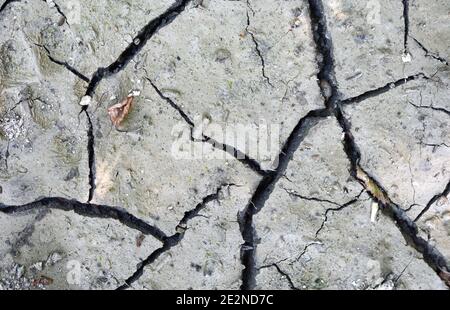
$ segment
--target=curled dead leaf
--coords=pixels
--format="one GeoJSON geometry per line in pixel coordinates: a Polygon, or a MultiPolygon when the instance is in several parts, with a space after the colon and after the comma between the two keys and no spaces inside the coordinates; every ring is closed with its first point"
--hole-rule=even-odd
{"type": "Polygon", "coordinates": [[[108,113],[112,122],[115,127],[119,126],[124,119],[128,114],[132,105],[134,97],[135,96],[129,96],[121,102],[112,106],[108,108],[108,113]]]}

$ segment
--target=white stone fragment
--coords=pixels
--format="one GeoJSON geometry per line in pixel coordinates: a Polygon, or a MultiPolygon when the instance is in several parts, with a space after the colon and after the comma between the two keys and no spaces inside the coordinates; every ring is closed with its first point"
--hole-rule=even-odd
{"type": "Polygon", "coordinates": [[[81,100],[79,104],[81,106],[87,106],[91,104],[92,98],[89,96],[84,96],[81,100]]]}
{"type": "Polygon", "coordinates": [[[42,271],[43,269],[43,263],[41,262],[37,262],[29,267],[31,268],[29,269],[37,271],[42,271]]]}
{"type": "Polygon", "coordinates": [[[62,256],[57,252],[53,252],[48,258],[46,264],[47,266],[51,266],[55,264],[61,260],[62,260],[62,256]]]}
{"type": "Polygon", "coordinates": [[[411,54],[408,52],[406,52],[402,54],[402,61],[405,63],[410,63],[412,60],[411,54]]]}
{"type": "Polygon", "coordinates": [[[133,90],[129,93],[128,97],[136,97],[140,96],[141,92],[140,90],[133,90]]]}
{"type": "Polygon", "coordinates": [[[374,223],[376,222],[376,220],[379,208],[379,204],[377,202],[373,202],[371,206],[371,222],[374,223]]]}

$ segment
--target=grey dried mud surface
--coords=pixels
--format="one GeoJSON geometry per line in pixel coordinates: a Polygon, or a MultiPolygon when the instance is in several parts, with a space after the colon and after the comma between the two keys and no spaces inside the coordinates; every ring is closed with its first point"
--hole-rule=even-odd
{"type": "Polygon", "coordinates": [[[0,289],[447,289],[450,284],[450,108],[449,97],[450,6],[448,1],[388,1],[248,0],[86,1],[2,0],[0,20],[0,289]],[[271,155],[258,153],[254,148],[260,137],[243,145],[228,137],[247,135],[236,124],[258,128],[271,123],[279,126],[279,141],[271,155]],[[112,125],[106,109],[122,100],[132,91],[138,91],[129,114],[117,128],[112,125]],[[191,149],[204,151],[204,157],[177,158],[191,149]],[[203,136],[196,136],[192,126],[203,123],[203,136]],[[89,106],[78,105],[86,94],[93,96],[89,106]],[[227,126],[226,138],[215,129],[227,126]]]}

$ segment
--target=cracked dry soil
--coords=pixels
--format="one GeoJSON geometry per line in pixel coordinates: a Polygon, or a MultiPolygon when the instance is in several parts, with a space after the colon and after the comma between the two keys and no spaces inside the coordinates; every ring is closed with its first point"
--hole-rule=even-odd
{"type": "Polygon", "coordinates": [[[449,85],[450,3],[445,0],[379,0],[371,1],[327,0],[202,0],[118,0],[87,1],[3,0],[0,12],[0,289],[447,289],[450,285],[450,103],[449,85]],[[260,120],[279,125],[278,159],[252,156],[251,152],[210,129],[210,125],[260,124],[260,120]],[[206,148],[219,158],[178,159],[172,155],[177,125],[187,130],[189,143],[206,148]],[[112,125],[106,110],[132,92],[138,92],[129,114],[117,128],[112,125]],[[196,118],[209,123],[201,134],[196,133],[196,118]]]}

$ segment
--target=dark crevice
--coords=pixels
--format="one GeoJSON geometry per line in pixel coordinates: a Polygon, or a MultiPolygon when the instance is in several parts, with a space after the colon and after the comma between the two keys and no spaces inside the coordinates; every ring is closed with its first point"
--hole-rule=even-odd
{"type": "Polygon", "coordinates": [[[162,99],[168,103],[172,108],[176,110],[187,124],[192,128],[195,126],[194,123],[189,117],[183,110],[180,106],[179,106],[170,98],[164,95],[162,92],[155,84],[150,78],[146,77],[146,78],[159,96],[162,99]]]}
{"type": "Polygon", "coordinates": [[[285,143],[279,155],[279,162],[276,170],[270,172],[262,179],[252,197],[244,210],[238,213],[238,220],[244,243],[241,247],[241,262],[244,266],[242,274],[242,282],[241,289],[245,290],[254,289],[256,285],[256,256],[257,236],[253,221],[253,217],[264,207],[265,203],[273,191],[275,186],[278,181],[284,174],[291,159],[301,143],[306,136],[309,130],[317,124],[319,120],[330,116],[329,109],[319,109],[311,111],[298,122],[285,143]]]}
{"type": "Polygon", "coordinates": [[[310,247],[314,245],[322,245],[324,244],[318,241],[311,241],[313,242],[309,242],[303,249],[301,253],[297,256],[295,260],[292,261],[288,264],[292,265],[300,260],[306,253],[309,248],[310,247]]]}
{"type": "Polygon", "coordinates": [[[133,275],[128,278],[123,285],[119,286],[116,290],[125,290],[131,287],[131,285],[139,279],[143,275],[145,267],[155,262],[158,257],[169,250],[180,242],[183,236],[179,233],[177,233],[170,237],[165,239],[161,248],[159,248],[150,254],[146,259],[139,263],[136,270],[133,275]]]}
{"type": "Polygon", "coordinates": [[[341,211],[346,208],[353,205],[358,202],[360,197],[365,191],[365,189],[363,189],[358,196],[357,196],[353,199],[342,205],[338,205],[338,207],[334,208],[329,208],[325,211],[324,216],[324,218],[321,225],[315,234],[315,239],[317,239],[320,233],[324,228],[328,220],[328,214],[331,212],[337,212],[341,211]]]}
{"type": "Polygon", "coordinates": [[[196,139],[193,134],[193,131],[195,127],[194,123],[191,119],[183,110],[183,109],[170,98],[164,95],[161,90],[157,87],[153,81],[147,77],[146,78],[152,86],[158,95],[180,114],[183,119],[189,126],[191,130],[190,138],[192,142],[196,142],[207,143],[211,145],[216,149],[220,150],[227,153],[251,169],[255,172],[262,176],[266,175],[268,172],[262,169],[260,164],[254,159],[234,147],[233,146],[221,143],[203,134],[202,135],[202,139],[196,139]]]}
{"type": "Polygon", "coordinates": [[[163,13],[149,22],[145,27],[143,27],[133,41],[120,55],[115,61],[105,68],[98,68],[94,74],[86,91],[86,95],[92,97],[98,85],[102,80],[123,70],[134,57],[139,53],[149,40],[151,38],[162,28],[170,24],[178,15],[184,11],[186,7],[192,0],[178,0],[173,4],[163,13]]]}
{"type": "Polygon", "coordinates": [[[301,290],[297,287],[296,287],[290,275],[281,269],[281,268],[277,263],[273,263],[273,264],[260,267],[259,270],[269,268],[275,268],[280,275],[287,280],[288,283],[291,290],[301,290]]]}
{"type": "MultiPolygon", "coordinates": [[[[68,22],[68,20],[66,16],[58,4],[54,1],[53,2],[54,6],[57,11],[61,16],[64,20],[64,24],[65,23],[69,26],[70,26],[68,22]]],[[[47,3],[47,1],[46,0],[42,0],[42,1],[47,3]]]]}
{"type": "Polygon", "coordinates": [[[341,106],[339,90],[336,80],[334,68],[333,45],[332,40],[327,28],[327,22],[322,1],[320,0],[309,0],[309,9],[312,26],[313,38],[316,45],[317,55],[317,60],[319,69],[318,76],[319,86],[325,100],[325,106],[332,110],[344,134],[343,144],[345,152],[349,158],[351,163],[351,171],[353,176],[356,177],[356,173],[360,158],[360,152],[354,140],[350,129],[351,125],[344,115],[341,106]]]}
{"type": "Polygon", "coordinates": [[[434,143],[422,143],[422,145],[430,147],[433,147],[435,149],[441,147],[445,147],[450,148],[450,145],[448,145],[445,143],[438,143],[440,144],[434,143]]]}
{"type": "MultiPolygon", "coordinates": [[[[246,31],[250,36],[255,47],[256,54],[257,54],[260,60],[261,64],[261,72],[263,77],[269,85],[273,87],[273,85],[270,80],[266,73],[265,59],[264,58],[262,52],[260,48],[259,43],[254,34],[254,33],[249,30],[251,22],[250,19],[250,15],[248,11],[247,12],[247,22],[246,31]]],[[[247,2],[249,8],[253,15],[255,14],[248,1],[247,2]]]]}
{"type": "MultiPolygon", "coordinates": [[[[406,211],[397,205],[389,198],[385,189],[359,165],[361,155],[351,132],[351,125],[342,112],[342,103],[337,100],[334,107],[334,113],[336,118],[344,133],[343,146],[350,163],[350,173],[366,190],[373,200],[379,204],[384,214],[390,217],[397,226],[408,243],[423,255],[424,260],[440,277],[450,288],[450,268],[444,256],[433,246],[424,239],[419,236],[419,232],[417,226],[407,215],[406,211]]],[[[310,5],[311,19],[313,24],[314,38],[319,54],[325,60],[320,64],[321,72],[325,73],[324,79],[331,81],[335,80],[333,65],[332,46],[331,37],[326,28],[326,19],[321,0],[309,0],[310,5]]],[[[326,106],[333,107],[333,104],[327,103],[326,106]]],[[[332,93],[338,91],[332,87],[332,93]]]]}
{"type": "Polygon", "coordinates": [[[336,202],[330,200],[313,197],[308,197],[300,194],[283,188],[289,195],[299,198],[304,200],[330,204],[337,206],[334,208],[329,208],[325,210],[324,217],[323,221],[318,229],[315,234],[314,241],[307,244],[302,251],[295,260],[290,263],[291,265],[296,262],[300,260],[306,252],[310,246],[318,244],[323,244],[318,241],[318,236],[325,226],[328,220],[328,214],[331,212],[338,212],[358,202],[361,195],[365,192],[365,188],[354,198],[346,203],[342,205],[336,202]]]}
{"type": "Polygon", "coordinates": [[[403,5],[403,9],[404,29],[404,54],[406,54],[409,52],[408,47],[409,27],[409,0],[402,0],[403,5]]]}
{"type": "Polygon", "coordinates": [[[395,279],[393,279],[394,284],[394,288],[397,287],[399,281],[409,267],[413,260],[411,260],[402,270],[395,279]]]}
{"type": "Polygon", "coordinates": [[[421,207],[421,205],[414,203],[412,204],[408,207],[404,209],[406,213],[408,213],[412,210],[417,207],[421,207]]]}
{"type": "Polygon", "coordinates": [[[54,1],[53,2],[57,11],[64,19],[67,24],[67,26],[68,24],[69,26],[68,21],[66,16],[58,4],[54,1]]]}
{"type": "Polygon", "coordinates": [[[450,115],[450,110],[448,110],[444,108],[439,107],[435,107],[431,105],[429,106],[417,105],[411,102],[409,102],[410,104],[416,108],[421,109],[430,109],[435,111],[442,112],[448,115],[450,115]]]}
{"type": "Polygon", "coordinates": [[[246,3],[248,8],[251,12],[254,17],[256,13],[252,6],[250,2],[250,0],[246,0],[246,3]]]}
{"type": "Polygon", "coordinates": [[[337,203],[327,199],[323,199],[315,197],[311,197],[305,196],[293,191],[283,188],[289,195],[304,200],[317,202],[333,204],[334,205],[341,206],[337,203]]]}
{"type": "Polygon", "coordinates": [[[296,192],[283,188],[289,195],[303,200],[312,201],[320,203],[324,203],[331,204],[337,207],[333,208],[329,208],[325,211],[324,216],[324,220],[323,220],[321,225],[315,234],[316,241],[320,232],[324,227],[328,219],[328,214],[331,212],[337,212],[342,210],[354,204],[359,201],[360,196],[367,190],[363,189],[355,198],[343,204],[340,204],[331,200],[314,197],[310,197],[302,195],[296,192]]]}
{"type": "Polygon", "coordinates": [[[350,171],[351,175],[355,178],[357,177],[357,173],[361,156],[361,154],[351,131],[351,125],[349,121],[345,117],[340,106],[339,105],[335,111],[335,116],[344,134],[343,144],[345,152],[350,161],[350,166],[351,164],[350,171]]]}
{"type": "Polygon", "coordinates": [[[292,279],[289,274],[288,274],[281,269],[278,264],[274,264],[274,266],[279,273],[284,277],[285,277],[288,282],[291,289],[294,290],[300,290],[300,289],[296,287],[292,279]]]}
{"type": "Polygon", "coordinates": [[[11,3],[15,2],[19,2],[21,0],[7,0],[1,5],[0,9],[0,13],[7,8],[7,6],[11,3]]]}
{"type": "Polygon", "coordinates": [[[46,209],[56,209],[64,211],[72,211],[80,215],[92,218],[114,219],[128,227],[139,231],[144,234],[152,236],[161,241],[166,240],[166,234],[156,227],[151,225],[120,208],[104,205],[100,205],[80,202],[75,200],[70,200],[65,198],[55,197],[47,197],[30,203],[18,206],[11,206],[0,203],[0,212],[7,214],[13,215],[18,213],[22,213],[33,210],[46,209]]]}
{"type": "Polygon", "coordinates": [[[383,212],[393,220],[399,228],[406,241],[419,252],[423,255],[424,260],[437,274],[445,283],[450,288],[450,267],[444,255],[435,247],[426,240],[419,236],[419,231],[416,225],[407,215],[403,209],[393,203],[387,205],[383,205],[383,212]]]}
{"type": "Polygon", "coordinates": [[[328,108],[334,109],[340,97],[334,71],[334,64],[333,51],[331,37],[327,32],[327,23],[324,12],[323,1],[309,0],[309,12],[312,25],[311,26],[313,33],[313,38],[316,45],[317,53],[316,59],[318,63],[319,71],[317,75],[319,85],[322,95],[325,100],[325,106],[328,108]]]}
{"type": "MultiPolygon", "coordinates": [[[[401,208],[392,201],[387,194],[386,190],[371,176],[359,165],[360,155],[356,144],[350,131],[350,127],[342,126],[345,133],[344,148],[351,165],[351,175],[363,185],[373,200],[379,204],[383,213],[389,217],[397,226],[407,242],[410,245],[423,255],[423,259],[441,278],[450,288],[449,274],[450,268],[446,261],[445,257],[433,246],[426,240],[419,236],[419,232],[415,223],[407,216],[407,211],[401,208]]],[[[349,124],[341,114],[338,117],[340,124],[349,124]]]]}
{"type": "Polygon", "coordinates": [[[316,125],[321,120],[330,116],[329,110],[325,109],[317,109],[309,112],[303,117],[299,121],[294,128],[285,142],[278,157],[278,165],[276,169],[269,172],[261,182],[251,200],[256,211],[259,212],[272,191],[275,184],[284,174],[290,161],[291,161],[296,151],[308,133],[310,129],[316,125]]]}
{"type": "Polygon", "coordinates": [[[45,50],[50,61],[51,61],[56,64],[64,67],[79,78],[87,83],[90,81],[88,77],[81,73],[76,69],[72,66],[67,63],[68,62],[58,60],[53,57],[50,52],[48,48],[44,45],[42,45],[35,43],[35,45],[45,50]]]}
{"type": "Polygon", "coordinates": [[[374,97],[378,96],[398,87],[407,84],[408,82],[416,80],[421,78],[430,79],[426,75],[422,73],[417,73],[419,74],[412,75],[387,84],[383,86],[363,93],[354,97],[348,98],[341,101],[341,105],[347,105],[361,102],[374,97]]]}
{"type": "Polygon", "coordinates": [[[227,187],[234,186],[234,184],[224,184],[217,188],[216,192],[207,196],[203,198],[201,203],[197,204],[195,208],[189,211],[185,212],[184,217],[180,221],[176,227],[176,233],[171,236],[164,238],[163,242],[163,246],[159,248],[150,254],[146,259],[139,263],[135,272],[126,280],[124,284],[117,288],[117,290],[124,290],[130,288],[132,284],[136,282],[143,274],[146,267],[156,261],[157,258],[162,254],[168,251],[172,248],[178,245],[182,240],[187,229],[187,225],[189,221],[198,216],[201,211],[206,208],[207,204],[214,201],[218,201],[220,198],[220,193],[223,189],[227,187]]]}
{"type": "Polygon", "coordinates": [[[366,190],[364,188],[356,197],[342,205],[336,202],[324,199],[317,198],[313,197],[306,197],[302,195],[295,193],[295,197],[299,197],[301,199],[312,201],[321,202],[331,204],[338,207],[333,208],[329,208],[325,211],[323,220],[320,226],[314,235],[314,240],[306,245],[296,259],[289,263],[291,265],[300,260],[306,253],[311,246],[316,245],[322,245],[323,243],[319,241],[319,236],[320,232],[324,229],[326,224],[328,221],[328,214],[331,212],[338,212],[343,210],[353,205],[359,201],[361,196],[366,190]]]}
{"type": "Polygon", "coordinates": [[[388,282],[391,282],[393,286],[392,289],[394,290],[396,289],[401,278],[404,274],[413,261],[412,259],[411,259],[406,266],[402,269],[398,275],[392,272],[389,272],[384,276],[382,282],[377,285],[371,288],[371,289],[375,290],[382,289],[384,285],[388,284],[388,282]]]}
{"type": "Polygon", "coordinates": [[[431,200],[427,203],[425,207],[420,213],[414,220],[414,222],[416,222],[433,206],[436,202],[442,198],[446,198],[450,193],[450,181],[449,181],[446,186],[444,190],[440,193],[433,196],[431,200]]]}
{"type": "Polygon", "coordinates": [[[87,144],[88,157],[89,173],[89,184],[90,188],[89,189],[88,202],[91,202],[94,197],[96,185],[96,176],[95,153],[95,140],[94,135],[93,124],[90,116],[87,110],[83,110],[87,118],[88,125],[87,136],[88,139],[87,144]]]}
{"type": "Polygon", "coordinates": [[[202,135],[203,140],[202,141],[211,145],[216,149],[220,150],[227,153],[248,167],[261,176],[268,175],[269,171],[262,169],[260,163],[255,160],[231,145],[221,143],[205,135],[202,135]]]}
{"type": "Polygon", "coordinates": [[[442,63],[448,66],[449,64],[447,60],[445,58],[441,57],[436,53],[430,51],[420,42],[419,42],[416,38],[412,37],[413,39],[417,44],[425,53],[425,57],[429,57],[441,62],[442,63]]]}

